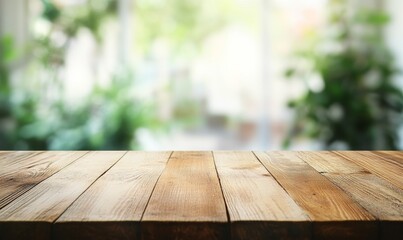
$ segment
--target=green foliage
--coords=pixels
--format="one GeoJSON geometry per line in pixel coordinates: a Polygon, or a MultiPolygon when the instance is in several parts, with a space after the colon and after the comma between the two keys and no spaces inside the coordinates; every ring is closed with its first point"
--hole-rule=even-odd
{"type": "MultiPolygon", "coordinates": [[[[36,139],[31,132],[34,126],[30,127],[30,126],[36,119],[36,113],[35,115],[37,104],[33,97],[27,97],[18,102],[12,101],[13,97],[15,97],[16,88],[12,86],[10,76],[11,63],[16,57],[16,50],[14,46],[13,40],[10,36],[6,36],[0,39],[0,149],[26,149],[25,145],[20,140],[27,137],[31,140],[31,145],[35,148],[41,148],[45,145],[43,139],[36,139]],[[23,134],[27,128],[27,134],[23,134]]],[[[41,132],[41,128],[37,131],[35,128],[35,132],[41,132]]]]}
{"type": "Polygon", "coordinates": [[[165,1],[155,0],[137,0],[135,3],[135,19],[137,36],[140,46],[139,50],[148,50],[155,40],[160,39],[167,40],[178,56],[179,54],[190,51],[183,51],[184,47],[188,50],[197,51],[199,44],[211,33],[227,25],[228,23],[237,21],[241,15],[246,20],[249,16],[235,5],[232,0],[222,0],[218,1],[212,0],[197,1],[189,0],[169,0],[165,1]]]}
{"type": "Polygon", "coordinates": [[[114,76],[112,85],[105,88],[97,87],[95,91],[89,96],[86,104],[80,108],[72,109],[65,106],[60,106],[59,110],[60,112],[57,129],[62,129],[49,138],[51,149],[113,149],[118,150],[139,148],[134,135],[137,129],[144,126],[151,127],[156,123],[156,119],[151,110],[151,103],[144,103],[144,100],[133,97],[134,96],[132,83],[133,77],[131,73],[123,73],[118,75],[114,76]]]}
{"type": "MultiPolygon", "coordinates": [[[[28,47],[28,55],[32,57],[28,70],[27,78],[22,80],[20,85],[10,86],[7,64],[3,64],[10,54],[4,54],[4,48],[8,51],[13,49],[6,44],[1,44],[0,74],[1,78],[0,89],[0,149],[134,149],[138,147],[135,131],[140,128],[161,128],[161,124],[156,119],[153,105],[138,97],[133,74],[129,71],[111,76],[113,82],[107,87],[97,86],[80,105],[69,106],[62,98],[64,81],[62,77],[65,66],[65,60],[71,43],[83,29],[92,35],[97,43],[101,43],[105,34],[103,27],[106,21],[115,17],[118,0],[86,0],[82,4],[66,5],[56,0],[40,0],[43,6],[40,23],[41,31],[35,37],[28,47]]],[[[255,20],[256,16],[246,16],[244,11],[231,0],[216,1],[212,0],[197,2],[190,0],[135,0],[135,17],[136,41],[140,42],[140,48],[136,49],[143,58],[152,52],[154,42],[161,39],[167,43],[175,59],[190,63],[200,44],[206,36],[236,19],[234,16],[242,15],[246,18],[255,20]]],[[[199,120],[201,104],[187,95],[178,97],[174,91],[174,105],[173,110],[174,122],[186,127],[192,125],[199,120]]]]}
{"type": "Polygon", "coordinates": [[[65,9],[55,5],[53,1],[44,0],[42,18],[51,25],[49,32],[37,38],[30,49],[34,59],[30,66],[43,73],[39,80],[32,76],[23,80],[23,88],[18,88],[10,84],[8,63],[13,56],[14,49],[10,38],[1,39],[0,48],[0,149],[72,149],[76,150],[117,149],[135,149],[139,147],[135,135],[136,130],[143,127],[152,128],[158,125],[151,104],[137,97],[134,76],[129,69],[111,76],[112,80],[110,85],[106,87],[96,86],[82,104],[72,106],[63,101],[61,97],[63,93],[62,83],[63,79],[59,73],[63,70],[65,62],[65,55],[68,49],[70,41],[75,38],[80,29],[87,29],[98,42],[102,41],[100,30],[105,19],[116,11],[116,0],[88,1],[83,5],[65,9]],[[55,32],[66,40],[61,44],[51,37],[55,32]],[[55,98],[47,98],[45,88],[50,89],[55,98]]]}
{"type": "Polygon", "coordinates": [[[101,27],[104,22],[116,12],[117,0],[91,0],[87,1],[83,4],[62,9],[55,4],[54,1],[46,0],[42,0],[43,6],[42,18],[51,24],[51,29],[43,36],[36,38],[32,47],[33,54],[38,58],[40,58],[41,64],[49,68],[58,68],[64,65],[64,59],[67,48],[68,49],[70,41],[76,37],[80,29],[87,29],[99,43],[102,40],[101,27]],[[59,34],[59,38],[64,39],[61,44],[60,41],[56,41],[52,38],[54,34],[59,34]]]}
{"type": "Polygon", "coordinates": [[[329,32],[326,37],[311,42],[309,46],[298,52],[295,66],[286,71],[286,77],[305,81],[307,89],[303,96],[290,102],[289,106],[295,110],[295,121],[284,145],[289,145],[295,136],[306,136],[321,141],[326,148],[333,148],[342,143],[349,149],[397,149],[398,138],[397,131],[402,122],[403,102],[403,93],[394,83],[392,78],[398,72],[393,63],[393,59],[382,38],[382,28],[389,20],[388,15],[378,9],[355,10],[354,15],[347,15],[346,1],[331,1],[332,11],[331,20],[328,26],[329,32]]]}
{"type": "Polygon", "coordinates": [[[0,142],[0,146],[10,146],[10,142],[9,140],[11,132],[10,130],[11,126],[10,126],[8,117],[11,113],[12,109],[10,98],[11,86],[9,76],[9,68],[8,66],[9,62],[13,57],[14,53],[14,49],[11,37],[6,36],[0,39],[0,127],[0,142]]]}
{"type": "Polygon", "coordinates": [[[48,20],[52,22],[56,21],[60,15],[61,14],[59,9],[57,8],[55,4],[54,4],[49,0],[41,0],[41,1],[43,5],[43,11],[42,16],[48,20]]]}
{"type": "MultiPolygon", "coordinates": [[[[140,32],[141,42],[143,45],[151,43],[158,38],[163,38],[169,36],[170,40],[181,45],[187,42],[194,42],[194,40],[199,38],[201,31],[205,31],[205,29],[201,29],[198,26],[200,19],[207,19],[201,14],[203,14],[200,7],[203,3],[185,0],[173,0],[163,3],[160,1],[149,1],[141,0],[136,2],[136,11],[138,22],[142,23],[137,26],[140,32]]],[[[215,21],[212,25],[208,24],[207,28],[213,28],[216,23],[215,21]]]]}
{"type": "Polygon", "coordinates": [[[10,86],[9,73],[8,64],[14,55],[14,49],[12,40],[10,36],[6,36],[0,39],[0,118],[8,115],[10,111],[10,100],[9,102],[10,86]]]}

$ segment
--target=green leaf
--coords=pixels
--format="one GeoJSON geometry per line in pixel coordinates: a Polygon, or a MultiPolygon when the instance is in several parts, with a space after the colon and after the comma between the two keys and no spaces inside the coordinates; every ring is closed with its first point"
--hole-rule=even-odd
{"type": "Polygon", "coordinates": [[[44,10],[43,8],[42,16],[46,19],[51,22],[55,22],[59,17],[61,14],[60,9],[50,0],[41,0],[44,10]]]}

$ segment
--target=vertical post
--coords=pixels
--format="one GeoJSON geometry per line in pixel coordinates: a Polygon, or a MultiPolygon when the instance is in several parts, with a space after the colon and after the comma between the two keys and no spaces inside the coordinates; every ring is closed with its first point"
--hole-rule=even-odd
{"type": "Polygon", "coordinates": [[[261,30],[262,52],[261,59],[262,63],[261,68],[262,66],[261,91],[261,107],[260,118],[258,127],[258,131],[259,143],[261,150],[267,150],[269,146],[269,137],[270,133],[269,118],[269,110],[268,106],[269,100],[269,47],[269,4],[268,0],[261,0],[261,30]]]}
{"type": "Polygon", "coordinates": [[[4,0],[0,0],[0,37],[2,37],[5,31],[4,30],[4,26],[2,25],[5,25],[6,18],[5,14],[6,8],[6,1],[4,0]]]}
{"type": "Polygon", "coordinates": [[[118,19],[119,23],[118,50],[118,61],[119,65],[125,68],[130,66],[131,64],[132,45],[133,41],[132,42],[133,36],[132,37],[133,29],[133,24],[132,13],[133,10],[132,5],[133,0],[118,0],[118,19]]]}
{"type": "Polygon", "coordinates": [[[17,48],[24,49],[25,45],[29,40],[29,13],[28,8],[29,0],[16,0],[12,1],[6,0],[0,0],[0,36],[9,35],[12,37],[17,48]]]}
{"type": "Polygon", "coordinates": [[[10,36],[13,41],[13,47],[18,50],[19,53],[23,53],[9,65],[12,81],[15,81],[15,79],[21,79],[24,69],[24,65],[27,60],[27,58],[23,49],[25,49],[27,44],[31,38],[29,29],[30,17],[29,7],[30,1],[28,0],[16,0],[12,1],[6,0],[0,0],[0,38],[6,36],[10,36]]]}

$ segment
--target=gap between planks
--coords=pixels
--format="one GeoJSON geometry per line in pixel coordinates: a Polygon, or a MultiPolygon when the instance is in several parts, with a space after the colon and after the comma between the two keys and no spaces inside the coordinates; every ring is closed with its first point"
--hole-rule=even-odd
{"type": "Polygon", "coordinates": [[[70,165],[40,183],[0,210],[0,231],[4,239],[51,239],[51,230],[53,223],[80,194],[86,190],[88,186],[92,184],[97,177],[106,171],[125,154],[122,152],[100,152],[94,151],[79,159],[70,165]],[[97,164],[93,164],[96,159],[97,164]]]}
{"type": "Polygon", "coordinates": [[[355,163],[360,166],[377,175],[382,178],[383,178],[396,186],[401,189],[403,189],[403,163],[395,160],[391,158],[386,158],[370,152],[368,151],[332,151],[336,154],[343,157],[348,160],[355,163]]]}
{"type": "Polygon", "coordinates": [[[75,202],[89,189],[93,186],[95,182],[96,182],[106,173],[118,163],[127,153],[127,150],[119,159],[110,166],[103,172],[89,185],[86,188],[82,193],[77,196],[75,200],[73,200],[69,206],[53,221],[53,224],[57,222],[60,218],[75,202]]]}
{"type": "Polygon", "coordinates": [[[403,190],[398,188],[389,182],[372,173],[353,162],[341,156],[331,152],[323,151],[317,151],[315,152],[298,152],[297,154],[302,160],[306,162],[348,194],[357,202],[378,219],[380,226],[380,239],[399,239],[403,234],[403,229],[398,225],[403,219],[403,190]]]}
{"type": "Polygon", "coordinates": [[[0,160],[0,187],[3,189],[0,193],[0,209],[4,207],[20,196],[22,195],[40,183],[76,161],[88,153],[86,152],[51,151],[45,152],[41,152],[15,152],[11,152],[5,157],[0,160]]]}
{"type": "Polygon", "coordinates": [[[175,151],[170,158],[155,187],[154,191],[146,208],[141,223],[142,239],[227,239],[227,218],[225,205],[211,152],[203,151],[175,151]]]}
{"type": "Polygon", "coordinates": [[[102,176],[101,176],[73,203],[55,223],[54,236],[58,239],[87,239],[91,238],[102,239],[140,239],[139,223],[150,198],[152,190],[165,167],[168,160],[172,152],[150,152],[130,151],[124,156],[102,176]]]}
{"type": "MultiPolygon", "coordinates": [[[[243,224],[248,227],[256,228],[256,224],[261,224],[260,221],[254,223],[253,219],[240,219],[240,221],[234,221],[235,224],[232,224],[231,210],[230,205],[230,198],[226,198],[225,194],[226,188],[224,183],[225,179],[219,174],[219,168],[217,164],[218,160],[215,158],[216,152],[208,152],[212,156],[212,160],[215,178],[218,180],[218,185],[222,199],[224,204],[225,214],[223,214],[227,219],[225,228],[231,228],[231,232],[233,227],[236,228],[239,223],[243,224]]],[[[273,176],[269,169],[256,154],[257,153],[252,153],[254,160],[249,156],[251,152],[247,152],[243,155],[250,159],[247,161],[254,161],[258,162],[260,166],[259,168],[264,168],[268,176],[263,176],[263,178],[268,178],[272,177],[277,184],[286,192],[287,196],[290,196],[290,198],[294,199],[289,192],[289,188],[283,186],[284,182],[280,179],[278,179],[278,172],[274,171],[275,174],[273,176]]],[[[73,200],[59,216],[57,219],[58,220],[74,205],[75,205],[78,200],[82,198],[85,193],[92,189],[99,179],[103,179],[106,174],[118,164],[121,160],[127,153],[123,153],[125,154],[121,157],[100,175],[84,190],[73,200]]],[[[322,176],[341,191],[347,194],[351,197],[352,196],[346,189],[341,187],[330,179],[329,178],[330,175],[325,171],[320,171],[314,167],[310,163],[306,161],[297,154],[297,158],[309,166],[320,175],[322,176]]],[[[146,212],[148,206],[154,194],[159,194],[155,192],[158,183],[160,182],[160,178],[165,171],[168,164],[174,152],[172,152],[168,158],[166,165],[161,173],[158,177],[147,200],[146,206],[142,212],[140,220],[142,221],[146,212]]],[[[173,226],[169,224],[161,224],[164,229],[163,231],[171,231],[173,226]]],[[[354,168],[352,172],[348,173],[355,173],[354,171],[359,171],[356,173],[362,174],[368,174],[369,172],[364,171],[360,170],[361,166],[358,168],[354,168]]],[[[319,220],[314,218],[314,222],[321,222],[322,226],[320,227],[326,230],[329,230],[329,225],[328,226],[319,220]]],[[[373,220],[367,219],[361,224],[361,228],[365,231],[365,226],[364,228],[362,224],[367,224],[368,220],[371,222],[373,220]]],[[[368,208],[363,206],[363,204],[356,200],[354,201],[361,206],[368,210],[368,208]]],[[[347,223],[354,224],[358,223],[354,220],[355,221],[348,220],[347,223]]],[[[189,226],[189,230],[190,229],[196,230],[195,225],[189,226]]],[[[215,225],[206,225],[210,228],[215,228],[215,225]]],[[[306,206],[300,207],[306,211],[307,211],[306,206]]],[[[297,200],[298,206],[301,206],[301,202],[297,200]]],[[[232,237],[236,238],[237,236],[235,233],[232,237]]],[[[373,232],[371,231],[365,236],[370,236],[368,235],[373,232]]],[[[43,223],[47,225],[44,227],[48,227],[48,224],[45,222],[43,223]]],[[[5,155],[1,153],[0,158],[5,155]]],[[[315,232],[316,231],[312,230],[314,235],[315,237],[315,232]]],[[[66,168],[67,166],[59,170],[59,171],[66,168]]],[[[128,222],[122,222],[123,225],[128,222]]],[[[343,230],[343,228],[339,228],[338,230],[343,230]]],[[[340,158],[346,159],[344,156],[340,158]]],[[[352,164],[356,164],[355,162],[351,162],[352,164]]],[[[37,224],[41,224],[44,222],[40,222],[37,224]]],[[[35,230],[35,228],[31,228],[31,230],[35,230]]],[[[350,159],[345,160],[350,162],[350,159]]],[[[397,227],[401,226],[398,223],[397,227]]],[[[15,222],[16,226],[19,224],[15,222]]],[[[73,162],[67,165],[71,165],[74,161],[73,162]]],[[[386,158],[383,155],[382,158],[386,158]]],[[[243,156],[241,159],[245,159],[243,156]]],[[[105,224],[104,227],[108,227],[105,224]]],[[[334,229],[330,229],[332,232],[334,229]]],[[[196,152],[199,153],[204,153],[202,152],[196,152]]],[[[31,225],[27,228],[32,227],[31,225]]],[[[129,227],[133,225],[128,225],[129,227]]],[[[377,154],[378,156],[381,154],[377,154]]],[[[28,193],[24,193],[24,195],[28,193]]],[[[53,221],[56,222],[56,220],[53,221]]]]}
{"type": "Polygon", "coordinates": [[[335,238],[340,238],[344,237],[374,239],[378,232],[377,222],[373,215],[366,211],[363,207],[353,200],[341,189],[319,173],[308,164],[298,157],[291,151],[272,151],[268,152],[254,152],[259,160],[283,187],[297,204],[303,208],[313,221],[313,238],[325,238],[331,236],[335,238]]]}
{"type": "Polygon", "coordinates": [[[214,151],[214,157],[216,166],[228,212],[231,235],[233,239],[269,239],[290,238],[307,239],[311,238],[311,225],[309,218],[272,176],[259,161],[253,153],[249,151],[240,152],[238,151],[214,151]]]}

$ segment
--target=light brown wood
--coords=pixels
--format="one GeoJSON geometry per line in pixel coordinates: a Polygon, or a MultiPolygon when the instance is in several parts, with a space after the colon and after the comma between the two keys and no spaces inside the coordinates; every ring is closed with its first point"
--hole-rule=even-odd
{"type": "Polygon", "coordinates": [[[123,156],[126,152],[91,152],[40,183],[0,210],[0,232],[4,239],[50,239],[51,235],[51,225],[71,204],[82,193],[101,175],[106,171],[123,156]]]}
{"type": "Polygon", "coordinates": [[[340,156],[330,152],[300,152],[298,156],[346,192],[357,202],[380,220],[381,239],[399,239],[403,234],[403,228],[396,227],[403,219],[403,190],[396,187],[387,181],[371,173],[352,162],[347,160],[340,156]],[[346,171],[346,169],[351,169],[351,171],[346,171]]]}
{"type": "Polygon", "coordinates": [[[337,239],[349,237],[350,238],[358,238],[373,239],[377,237],[378,227],[374,217],[353,200],[343,191],[336,186],[310,166],[298,157],[296,152],[288,152],[275,151],[271,152],[255,152],[262,163],[297,203],[304,209],[313,221],[313,238],[337,239]]]}
{"type": "Polygon", "coordinates": [[[403,164],[403,151],[371,151],[371,153],[373,153],[384,158],[394,160],[392,161],[400,162],[398,163],[403,164]]]}
{"type": "Polygon", "coordinates": [[[68,208],[56,223],[53,237],[60,240],[67,239],[138,239],[140,235],[139,226],[140,220],[157,180],[162,172],[171,153],[169,152],[128,152],[122,159],[100,178],[68,208]]]}
{"type": "Polygon", "coordinates": [[[0,167],[0,172],[6,172],[12,169],[17,169],[22,166],[20,165],[25,165],[30,162],[28,161],[27,160],[36,155],[43,153],[42,151],[16,151],[14,152],[4,152],[4,154],[0,155],[0,163],[1,169],[0,167]]]}
{"type": "Polygon", "coordinates": [[[380,157],[380,156],[367,151],[338,151],[334,152],[357,164],[384,179],[385,179],[401,189],[403,189],[403,163],[392,160],[394,159],[380,157]]]}
{"type": "Polygon", "coordinates": [[[349,152],[240,152],[236,151],[202,152],[141,152],[10,152],[0,152],[0,197],[0,203],[8,201],[0,211],[0,239],[193,239],[305,239],[403,239],[403,190],[400,186],[403,170],[403,151],[349,152]]]}
{"type": "Polygon", "coordinates": [[[47,178],[85,154],[85,152],[50,151],[48,152],[17,152],[17,154],[7,154],[7,159],[0,160],[0,209],[2,208],[27,191],[32,188],[37,184],[47,178]]]}
{"type": "Polygon", "coordinates": [[[156,185],[141,222],[142,235],[142,239],[225,239],[228,235],[226,210],[211,152],[174,152],[170,158],[166,167],[156,185]]]}
{"type": "Polygon", "coordinates": [[[295,153],[299,158],[311,165],[314,169],[320,173],[337,173],[347,175],[351,174],[364,173],[370,173],[369,171],[354,163],[332,152],[328,151],[309,151],[305,152],[301,151],[295,153]]]}
{"type": "Polygon", "coordinates": [[[217,170],[228,210],[231,223],[231,239],[280,239],[284,238],[301,239],[311,239],[311,225],[308,216],[304,213],[264,167],[260,163],[252,152],[216,152],[214,154],[217,170]]]}

